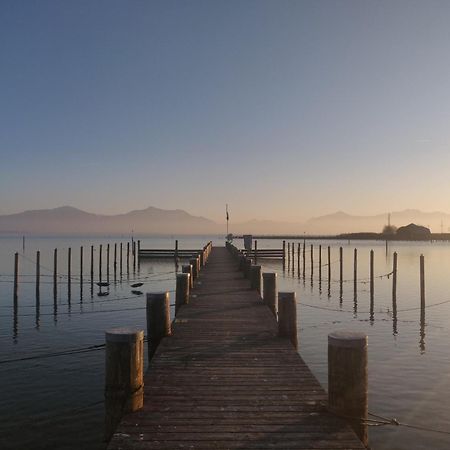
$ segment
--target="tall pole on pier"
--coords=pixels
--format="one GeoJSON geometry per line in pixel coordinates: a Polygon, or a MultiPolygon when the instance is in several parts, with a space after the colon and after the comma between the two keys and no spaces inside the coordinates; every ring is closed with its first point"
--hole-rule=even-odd
{"type": "Polygon", "coordinates": [[[229,234],[229,219],[228,204],[226,204],[226,215],[227,231],[227,238],[229,234]]]}

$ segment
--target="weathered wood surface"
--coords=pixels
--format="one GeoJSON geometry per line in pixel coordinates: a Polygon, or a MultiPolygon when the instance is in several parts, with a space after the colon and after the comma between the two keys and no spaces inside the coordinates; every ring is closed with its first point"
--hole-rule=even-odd
{"type": "Polygon", "coordinates": [[[326,394],[287,338],[278,337],[278,327],[273,315],[256,291],[250,289],[250,284],[237,269],[238,264],[224,248],[214,248],[206,266],[195,283],[189,303],[181,308],[174,323],[172,336],[162,339],[145,377],[144,409],[124,417],[108,447],[109,450],[190,448],[195,449],[360,449],[364,448],[352,430],[341,420],[327,412],[326,394]]]}

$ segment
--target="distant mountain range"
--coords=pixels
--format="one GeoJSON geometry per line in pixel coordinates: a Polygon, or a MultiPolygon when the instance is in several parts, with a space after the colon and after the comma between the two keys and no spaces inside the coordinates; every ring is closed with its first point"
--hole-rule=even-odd
{"type": "MultiPolygon", "coordinates": [[[[225,225],[200,216],[194,216],[182,210],[167,210],[151,207],[141,210],[135,210],[124,214],[112,215],[93,214],[68,206],[52,209],[34,210],[8,215],[0,215],[0,234],[38,234],[42,235],[65,234],[130,234],[132,231],[137,234],[225,234],[225,225]]],[[[239,223],[230,222],[230,231],[235,234],[249,233],[256,234],[337,234],[351,232],[380,232],[387,223],[387,213],[370,216],[356,216],[341,212],[313,218],[303,223],[293,223],[264,220],[255,220],[239,223]]],[[[405,210],[391,213],[391,223],[397,227],[411,223],[427,226],[434,232],[440,232],[442,224],[444,233],[449,231],[450,215],[442,212],[432,212],[428,213],[417,210],[405,210]]]]}

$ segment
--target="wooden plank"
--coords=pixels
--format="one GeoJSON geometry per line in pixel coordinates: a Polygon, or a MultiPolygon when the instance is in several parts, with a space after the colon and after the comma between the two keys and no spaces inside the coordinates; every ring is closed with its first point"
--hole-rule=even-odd
{"type": "Polygon", "coordinates": [[[150,364],[145,379],[144,408],[123,418],[108,447],[109,450],[193,448],[191,449],[322,449],[333,450],[342,449],[355,450],[364,448],[348,425],[327,411],[327,395],[289,341],[278,337],[278,328],[275,318],[256,291],[250,289],[249,283],[237,270],[237,264],[224,248],[213,248],[207,266],[200,272],[188,304],[181,307],[173,324],[173,335],[162,340],[150,364]]]}

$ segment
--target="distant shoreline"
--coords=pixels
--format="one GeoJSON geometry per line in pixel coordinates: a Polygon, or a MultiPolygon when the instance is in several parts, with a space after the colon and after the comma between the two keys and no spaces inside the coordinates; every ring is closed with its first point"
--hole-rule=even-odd
{"type": "MultiPolygon", "coordinates": [[[[357,233],[347,233],[335,235],[252,235],[253,239],[272,239],[287,240],[291,239],[298,240],[364,240],[387,241],[422,241],[426,242],[435,241],[450,241],[450,233],[431,233],[430,237],[426,239],[422,238],[400,238],[394,235],[386,235],[381,233],[365,232],[359,232],[357,233]]],[[[242,239],[244,235],[232,236],[236,239],[242,239]]]]}

